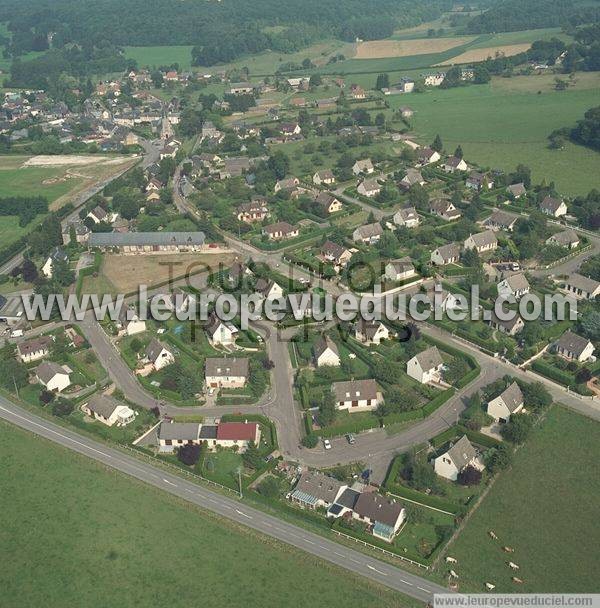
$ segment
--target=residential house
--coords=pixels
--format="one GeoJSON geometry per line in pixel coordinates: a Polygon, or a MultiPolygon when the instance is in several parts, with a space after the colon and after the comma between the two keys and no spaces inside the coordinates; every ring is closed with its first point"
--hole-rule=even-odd
{"type": "Polygon", "coordinates": [[[400,179],[399,185],[403,190],[408,190],[414,185],[419,185],[423,186],[426,182],[423,177],[420,171],[416,170],[418,169],[409,168],[401,181],[400,179]]]}
{"type": "Polygon", "coordinates": [[[450,243],[436,248],[431,254],[431,262],[435,265],[440,266],[458,262],[460,258],[460,254],[461,250],[459,245],[455,243],[450,243]]]}
{"type": "Polygon", "coordinates": [[[491,216],[484,221],[484,225],[491,230],[497,231],[502,230],[512,232],[519,218],[517,215],[516,215],[495,209],[491,216]]]}
{"type": "Polygon", "coordinates": [[[539,206],[540,211],[545,214],[556,218],[563,216],[567,214],[567,206],[563,200],[554,198],[555,197],[546,196],[542,201],[539,206]]]}
{"type": "Polygon", "coordinates": [[[370,158],[366,158],[368,159],[357,160],[354,164],[352,168],[354,175],[367,174],[372,174],[375,170],[370,158]]]}
{"type": "Polygon", "coordinates": [[[151,364],[155,371],[162,369],[175,362],[175,358],[172,352],[163,344],[155,338],[152,338],[145,351],[145,359],[151,364]]]}
{"type": "Polygon", "coordinates": [[[307,471],[302,473],[293,491],[289,496],[291,501],[305,508],[315,509],[321,507],[328,507],[334,504],[339,497],[348,486],[334,478],[316,471],[307,471]]]}
{"type": "Polygon", "coordinates": [[[207,358],[205,362],[205,377],[206,385],[210,388],[241,388],[245,386],[249,375],[249,360],[246,358],[207,358]]]}
{"type": "Polygon", "coordinates": [[[448,451],[434,459],[434,469],[436,474],[452,481],[456,481],[459,473],[469,466],[473,467],[478,470],[482,470],[484,466],[482,462],[478,457],[477,452],[465,434],[457,442],[448,449],[448,451]]]}
{"type": "Polygon", "coordinates": [[[461,302],[458,297],[442,288],[440,284],[429,286],[426,292],[426,296],[431,304],[431,310],[438,310],[445,314],[448,310],[462,309],[461,302]]]}
{"type": "Polygon", "coordinates": [[[382,394],[374,379],[369,379],[365,380],[355,380],[339,382],[333,382],[332,389],[334,395],[336,408],[340,410],[347,410],[351,413],[361,411],[368,411],[376,409],[383,400],[382,394]]]}
{"type": "Polygon", "coordinates": [[[461,213],[449,199],[436,198],[431,200],[429,204],[429,212],[434,215],[442,218],[447,221],[452,221],[461,217],[461,213]]]}
{"type": "Polygon", "coordinates": [[[575,231],[571,229],[568,229],[554,234],[546,240],[546,244],[550,245],[554,245],[570,249],[573,249],[578,247],[580,243],[579,237],[575,231]]]}
{"type": "Polygon", "coordinates": [[[267,236],[269,240],[276,240],[293,238],[299,236],[299,228],[286,222],[279,222],[263,227],[262,234],[267,236]]]}
{"type": "Polygon", "coordinates": [[[209,318],[205,326],[209,342],[213,346],[230,346],[234,344],[238,334],[238,330],[232,323],[224,321],[218,318],[216,314],[212,313],[209,318]]]}
{"type": "Polygon", "coordinates": [[[441,355],[437,347],[433,346],[419,353],[407,362],[407,374],[418,381],[423,384],[434,382],[438,383],[441,379],[441,372],[444,365],[441,355]]]}
{"type": "Polygon", "coordinates": [[[158,432],[159,451],[164,452],[173,452],[175,448],[187,445],[199,445],[200,423],[173,422],[163,421],[160,425],[158,432]]]}
{"type": "Polygon", "coordinates": [[[432,164],[438,162],[441,158],[440,153],[428,147],[423,148],[419,149],[417,156],[419,165],[422,166],[432,164]]]}
{"type": "Polygon", "coordinates": [[[259,423],[246,421],[244,422],[221,422],[216,425],[201,425],[199,436],[199,441],[205,441],[212,452],[218,448],[235,448],[238,453],[244,453],[248,448],[251,443],[258,446],[260,441],[261,432],[259,423]],[[216,437],[214,432],[216,429],[216,437]]]}
{"type": "Polygon", "coordinates": [[[500,297],[506,298],[512,296],[517,300],[530,291],[530,286],[527,279],[523,273],[517,273],[508,276],[499,282],[497,284],[497,290],[500,297]]]}
{"type": "Polygon", "coordinates": [[[227,91],[229,95],[230,94],[235,95],[252,94],[254,91],[254,87],[251,83],[245,82],[241,82],[239,83],[231,83],[227,91]]]}
{"type": "Polygon", "coordinates": [[[524,400],[523,395],[519,386],[515,381],[498,396],[490,401],[487,406],[487,413],[497,422],[506,423],[512,414],[520,412],[524,406],[524,400]]]}
{"type": "Polygon", "coordinates": [[[585,362],[593,358],[594,349],[593,342],[568,330],[552,345],[552,349],[559,355],[567,359],[581,362],[585,362]]]}
{"type": "Polygon", "coordinates": [[[53,274],[54,265],[57,263],[68,263],[69,258],[66,252],[58,247],[55,247],[52,251],[44,264],[42,268],[42,272],[46,278],[52,278],[53,274]]]}
{"type": "Polygon", "coordinates": [[[312,180],[314,184],[319,186],[324,185],[331,185],[335,183],[335,177],[332,171],[328,169],[316,172],[313,176],[312,180]]]}
{"type": "Polygon", "coordinates": [[[331,214],[339,211],[342,209],[342,205],[341,201],[334,196],[327,192],[321,192],[314,198],[313,202],[326,214],[331,214]]]}
{"type": "Polygon", "coordinates": [[[53,343],[53,338],[50,336],[41,336],[22,342],[17,345],[17,358],[22,362],[27,364],[36,361],[45,357],[49,354],[53,343]]]}
{"type": "Polygon", "coordinates": [[[404,107],[400,107],[398,111],[400,112],[402,118],[411,118],[414,114],[414,110],[411,108],[407,106],[402,106],[404,107]]]}
{"type": "Polygon", "coordinates": [[[384,340],[389,339],[390,333],[387,327],[382,322],[374,320],[370,321],[360,318],[355,325],[355,339],[364,344],[369,345],[373,344],[378,345],[384,340]]]}
{"type": "Polygon", "coordinates": [[[118,336],[121,336],[125,335],[130,336],[146,331],[146,325],[145,320],[141,320],[136,310],[132,307],[126,307],[122,306],[119,312],[118,320],[116,323],[118,331],[118,336]]]}
{"type": "Polygon", "coordinates": [[[445,78],[446,74],[442,72],[435,73],[430,73],[421,75],[423,79],[425,86],[430,86],[435,87],[440,86],[443,82],[445,78]]]}
{"type": "Polygon", "coordinates": [[[349,95],[350,98],[355,99],[365,99],[366,97],[366,93],[364,89],[360,86],[357,84],[352,84],[350,88],[349,95]]]}
{"type": "Polygon", "coordinates": [[[277,193],[281,191],[288,190],[293,190],[298,186],[300,182],[298,178],[291,176],[293,177],[288,177],[281,180],[277,181],[274,187],[274,192],[277,193]]]}
{"type": "Polygon", "coordinates": [[[490,229],[480,233],[470,235],[464,242],[464,249],[474,249],[479,253],[483,253],[494,250],[498,247],[498,242],[495,233],[490,229]]]}
{"type": "Polygon", "coordinates": [[[255,289],[256,293],[262,295],[266,300],[271,301],[275,300],[279,298],[283,297],[284,291],[282,287],[275,281],[266,279],[261,277],[256,282],[255,289]]]}
{"type": "Polygon", "coordinates": [[[406,256],[396,260],[390,260],[385,267],[384,275],[387,280],[395,282],[398,281],[403,281],[412,277],[417,276],[417,274],[412,261],[410,257],[406,256]]]}
{"type": "Polygon", "coordinates": [[[521,197],[526,195],[526,189],[523,183],[519,183],[513,184],[507,186],[506,190],[509,195],[515,199],[519,199],[521,197]]]}
{"type": "Polygon", "coordinates": [[[486,174],[473,171],[468,177],[465,183],[466,187],[470,189],[474,190],[478,192],[485,190],[489,190],[493,188],[494,182],[490,176],[486,174]]]}
{"type": "Polygon", "coordinates": [[[89,416],[97,420],[110,427],[116,424],[119,426],[124,426],[131,422],[135,419],[135,412],[127,406],[108,395],[100,394],[95,394],[90,397],[89,401],[82,405],[81,409],[89,416]]]}
{"type": "Polygon", "coordinates": [[[62,235],[63,245],[68,245],[71,241],[72,236],[74,234],[75,242],[79,244],[83,244],[87,242],[91,231],[81,220],[68,221],[62,231],[62,235]]]}
{"type": "Polygon", "coordinates": [[[600,295],[600,282],[577,273],[572,273],[565,281],[564,289],[570,294],[581,299],[593,299],[600,295]]]}
{"type": "Polygon", "coordinates": [[[269,215],[269,211],[266,198],[262,197],[254,197],[251,201],[240,204],[237,209],[237,219],[246,223],[261,222],[269,215]]]}
{"type": "Polygon", "coordinates": [[[443,163],[442,168],[446,173],[452,174],[458,171],[467,171],[469,167],[462,157],[451,156],[443,163]]]}
{"type": "Polygon", "coordinates": [[[284,135],[288,136],[299,135],[301,132],[301,126],[297,123],[289,123],[285,122],[280,124],[280,132],[284,135]]]}
{"type": "Polygon", "coordinates": [[[416,207],[407,207],[398,210],[393,216],[393,220],[394,224],[398,226],[402,226],[408,228],[413,228],[418,226],[420,222],[420,218],[415,208],[416,207]]]}
{"type": "Polygon", "coordinates": [[[338,348],[335,342],[327,336],[320,336],[315,342],[313,346],[313,351],[316,367],[329,366],[334,366],[338,367],[341,365],[341,361],[338,348]]]}
{"type": "Polygon", "coordinates": [[[99,206],[97,206],[89,212],[86,217],[91,219],[95,224],[103,223],[111,223],[114,219],[115,214],[107,212],[105,209],[99,206]]]}
{"type": "Polygon", "coordinates": [[[524,327],[524,323],[522,319],[518,314],[510,317],[509,319],[500,319],[492,310],[491,316],[488,322],[492,328],[508,335],[514,336],[522,331],[524,327]]]}
{"type": "Polygon", "coordinates": [[[371,533],[376,537],[390,543],[400,529],[407,516],[405,507],[400,503],[394,500],[390,500],[376,492],[362,492],[359,496],[353,508],[353,518],[366,523],[370,526],[371,533]]]}
{"type": "Polygon", "coordinates": [[[328,240],[320,247],[320,257],[325,262],[331,262],[336,270],[337,271],[346,266],[346,265],[350,260],[352,256],[352,252],[343,246],[328,240]]]}
{"type": "Polygon", "coordinates": [[[358,184],[357,188],[357,192],[362,195],[369,198],[376,196],[380,193],[382,188],[377,179],[364,179],[358,184]]]}
{"type": "Polygon", "coordinates": [[[70,378],[72,371],[67,367],[51,361],[43,361],[36,369],[36,376],[39,382],[49,391],[61,392],[70,386],[71,383],[70,378]]]}
{"type": "Polygon", "coordinates": [[[363,225],[355,229],[352,236],[354,242],[357,242],[371,245],[372,244],[376,244],[380,240],[383,230],[379,222],[375,222],[375,223],[363,225]]]}

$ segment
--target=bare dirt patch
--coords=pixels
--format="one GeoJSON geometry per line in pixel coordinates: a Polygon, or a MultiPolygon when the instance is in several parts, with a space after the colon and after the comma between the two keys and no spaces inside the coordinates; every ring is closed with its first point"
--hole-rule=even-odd
{"type": "Polygon", "coordinates": [[[401,57],[426,54],[433,54],[446,51],[455,47],[468,43],[475,38],[471,36],[461,37],[429,39],[429,38],[409,40],[379,40],[362,42],[357,45],[355,59],[373,59],[395,57],[401,57]]]}
{"type": "Polygon", "coordinates": [[[23,163],[22,167],[35,167],[33,166],[50,167],[83,165],[116,164],[121,164],[128,161],[132,158],[126,155],[121,158],[109,158],[100,156],[88,155],[37,155],[28,159],[23,163]]]}
{"type": "Polygon", "coordinates": [[[472,49],[452,58],[452,59],[436,65],[446,65],[450,63],[454,64],[484,61],[489,57],[493,58],[502,55],[507,57],[518,54],[527,50],[531,47],[531,43],[521,43],[523,44],[518,44],[498,46],[478,49],[472,49]]]}
{"type": "Polygon", "coordinates": [[[220,262],[227,267],[234,261],[235,254],[185,253],[180,254],[125,255],[119,254],[109,254],[104,256],[99,279],[103,278],[116,289],[112,293],[130,293],[137,290],[140,283],[149,286],[156,285],[169,280],[170,276],[174,278],[184,276],[188,268],[190,273],[197,272],[202,269],[202,264],[218,272],[220,262]],[[171,267],[174,262],[177,266],[171,267]]]}

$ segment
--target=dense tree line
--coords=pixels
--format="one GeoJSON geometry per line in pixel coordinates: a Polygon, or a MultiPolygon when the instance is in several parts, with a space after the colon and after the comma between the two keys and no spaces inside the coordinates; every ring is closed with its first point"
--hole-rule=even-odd
{"type": "Polygon", "coordinates": [[[465,28],[466,32],[475,34],[480,33],[490,33],[554,27],[561,27],[566,25],[575,26],[600,20],[600,8],[597,3],[582,3],[575,0],[530,0],[526,2],[519,0],[506,0],[493,6],[488,10],[470,19],[465,28]]]}
{"type": "Polygon", "coordinates": [[[30,197],[10,197],[0,198],[0,216],[19,216],[19,226],[24,226],[31,222],[38,214],[44,214],[48,212],[48,201],[44,197],[38,196],[30,197]]]}
{"type": "Polygon", "coordinates": [[[285,53],[298,50],[316,40],[332,36],[348,40],[387,37],[396,26],[410,26],[436,17],[453,4],[448,0],[428,0],[418,4],[403,0],[270,0],[214,2],[181,2],[177,0],[100,0],[84,3],[79,0],[35,0],[25,3],[20,0],[5,0],[0,8],[0,21],[6,21],[13,41],[8,50],[14,57],[32,50],[44,50],[49,41],[52,50],[69,48],[72,43],[99,47],[104,44],[111,46],[194,45],[193,57],[196,63],[208,65],[232,60],[244,54],[270,50],[285,53]]]}

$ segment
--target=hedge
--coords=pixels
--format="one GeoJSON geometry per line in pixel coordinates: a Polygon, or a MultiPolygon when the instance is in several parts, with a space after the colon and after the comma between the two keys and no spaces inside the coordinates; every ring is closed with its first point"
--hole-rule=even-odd
{"type": "Polygon", "coordinates": [[[480,432],[469,429],[461,425],[454,425],[430,439],[430,443],[437,449],[450,441],[465,434],[470,441],[486,448],[494,448],[501,444],[501,441],[480,432]]]}
{"type": "Polygon", "coordinates": [[[585,396],[589,396],[593,394],[584,384],[578,384],[574,376],[547,363],[539,359],[532,363],[531,368],[536,372],[564,386],[570,387],[577,393],[585,396]]]}
{"type": "Polygon", "coordinates": [[[381,424],[379,418],[373,416],[374,419],[350,420],[346,423],[338,425],[334,427],[328,427],[316,430],[313,433],[323,438],[329,438],[344,435],[350,433],[359,433],[374,428],[379,428],[381,424]]]}
{"type": "Polygon", "coordinates": [[[451,513],[455,515],[459,512],[460,506],[444,498],[426,494],[403,485],[391,481],[386,484],[385,489],[389,492],[400,497],[437,509],[451,513]]]}
{"type": "Polygon", "coordinates": [[[427,404],[420,410],[422,413],[422,417],[424,418],[430,415],[451,398],[456,392],[454,388],[450,387],[436,396],[427,404]]]}

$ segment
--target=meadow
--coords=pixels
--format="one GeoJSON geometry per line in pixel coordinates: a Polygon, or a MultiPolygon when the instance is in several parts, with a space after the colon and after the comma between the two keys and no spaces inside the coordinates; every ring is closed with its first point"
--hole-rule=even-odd
{"type": "Polygon", "coordinates": [[[0,481],[0,544],[3,548],[3,567],[0,572],[3,606],[97,606],[126,608],[132,606],[186,606],[198,604],[198,597],[204,607],[277,608],[288,605],[303,608],[325,605],[335,608],[344,608],[349,605],[380,607],[418,606],[416,602],[352,576],[340,569],[232,523],[224,521],[182,501],[26,432],[0,421],[0,461],[3,471],[0,481]]]}
{"type": "Polygon", "coordinates": [[[554,129],[574,125],[590,107],[597,105],[600,80],[599,74],[579,74],[574,85],[565,91],[555,91],[553,75],[521,77],[509,79],[495,78],[490,85],[476,85],[445,90],[435,89],[422,94],[400,95],[388,99],[393,109],[407,104],[415,110],[412,126],[417,139],[423,143],[430,143],[439,132],[445,148],[450,154],[460,143],[467,159],[492,168],[511,170],[520,162],[531,167],[534,182],[555,181],[559,191],[566,195],[586,194],[590,189],[599,186],[598,171],[600,154],[584,147],[567,144],[563,150],[549,150],[547,137],[554,129]]]}
{"type": "Polygon", "coordinates": [[[600,533],[597,523],[597,497],[600,490],[600,466],[598,456],[600,437],[600,424],[555,405],[543,423],[515,456],[512,469],[502,474],[456,541],[447,552],[459,560],[456,569],[462,590],[483,591],[484,582],[489,581],[496,585],[496,592],[554,592],[575,593],[598,592],[597,564],[600,533]],[[521,569],[515,574],[505,563],[510,560],[519,565],[521,569]],[[517,586],[510,579],[516,574],[525,583],[517,586]],[[504,545],[514,548],[514,554],[506,554],[501,550],[504,545]],[[487,533],[492,529],[500,539],[494,542],[487,533]]]}
{"type": "Polygon", "coordinates": [[[178,62],[180,70],[189,70],[191,67],[191,62],[192,58],[191,53],[192,46],[158,46],[138,47],[128,46],[124,48],[125,57],[136,61],[139,67],[154,68],[165,65],[171,65],[178,62]]]}

